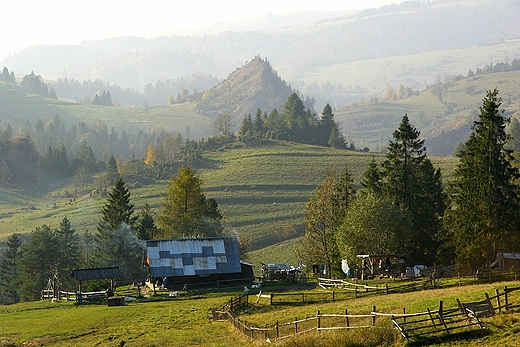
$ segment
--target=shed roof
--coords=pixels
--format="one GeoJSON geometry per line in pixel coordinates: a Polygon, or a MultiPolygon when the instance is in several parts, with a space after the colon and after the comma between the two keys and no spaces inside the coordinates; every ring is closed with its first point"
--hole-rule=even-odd
{"type": "Polygon", "coordinates": [[[106,267],[108,268],[103,268],[83,269],[73,270],[73,276],[76,280],[80,281],[85,280],[108,279],[120,278],[120,274],[119,267],[106,267]]]}

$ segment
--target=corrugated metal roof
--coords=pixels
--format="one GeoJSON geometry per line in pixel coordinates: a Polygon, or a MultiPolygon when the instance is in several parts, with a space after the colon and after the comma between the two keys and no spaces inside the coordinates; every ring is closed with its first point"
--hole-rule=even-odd
{"type": "Polygon", "coordinates": [[[205,276],[213,274],[236,273],[240,273],[241,270],[238,247],[238,242],[236,237],[220,237],[216,238],[188,239],[158,240],[151,240],[147,241],[148,260],[150,267],[150,272],[153,277],[162,277],[195,276],[193,275],[205,276]]]}
{"type": "Polygon", "coordinates": [[[75,279],[79,281],[86,280],[107,279],[120,278],[120,274],[119,267],[110,267],[106,268],[83,269],[73,270],[73,275],[75,279]]]}

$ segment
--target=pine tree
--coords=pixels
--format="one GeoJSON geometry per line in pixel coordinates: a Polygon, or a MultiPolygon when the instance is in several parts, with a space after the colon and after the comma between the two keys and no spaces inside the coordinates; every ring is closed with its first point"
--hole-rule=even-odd
{"type": "Polygon", "coordinates": [[[76,234],[76,230],[72,228],[70,220],[65,216],[60,223],[59,227],[56,231],[56,236],[59,243],[60,251],[60,261],[58,269],[58,274],[62,284],[63,285],[67,286],[68,289],[72,289],[75,284],[70,275],[72,271],[80,266],[80,258],[79,241],[76,234]]]}
{"type": "Polygon", "coordinates": [[[264,122],[262,117],[262,113],[259,107],[256,112],[254,121],[253,122],[253,129],[254,131],[263,135],[265,131],[264,126],[264,122]]]}
{"type": "Polygon", "coordinates": [[[110,191],[108,200],[103,208],[101,220],[98,228],[113,230],[117,229],[120,224],[124,223],[130,226],[134,226],[137,217],[133,216],[134,210],[134,205],[130,203],[130,192],[122,177],[120,177],[116,182],[114,188],[110,191]]]}
{"type": "Polygon", "coordinates": [[[449,233],[446,237],[450,239],[458,260],[464,267],[474,269],[489,265],[494,259],[498,249],[515,250],[520,247],[520,227],[518,221],[520,216],[519,187],[516,182],[520,175],[518,169],[512,165],[511,151],[505,148],[508,138],[504,130],[506,122],[501,108],[501,99],[498,95],[498,89],[488,91],[480,109],[479,120],[474,122],[471,135],[458,155],[460,161],[454,173],[454,179],[449,191],[449,206],[444,219],[445,228],[449,233]]]}
{"type": "Polygon", "coordinates": [[[409,242],[402,251],[407,254],[406,260],[410,264],[423,263],[432,264],[435,260],[438,245],[436,241],[440,227],[440,220],[443,213],[443,194],[440,170],[435,170],[426,155],[426,150],[424,146],[424,140],[420,140],[420,132],[410,124],[408,116],[405,114],[398,128],[393,134],[394,141],[390,141],[388,154],[382,165],[383,169],[382,174],[383,179],[382,190],[387,197],[394,200],[412,213],[414,224],[415,235],[403,235],[409,242]]]}
{"type": "Polygon", "coordinates": [[[117,180],[120,176],[118,169],[118,166],[115,157],[111,155],[107,164],[106,173],[105,171],[107,185],[113,185],[117,180]]]}
{"type": "Polygon", "coordinates": [[[361,182],[362,187],[367,191],[370,192],[376,196],[380,196],[382,191],[382,184],[381,180],[382,178],[382,174],[375,160],[373,155],[372,158],[364,174],[363,178],[361,182]]]}
{"type": "Polygon", "coordinates": [[[188,237],[215,236],[215,234],[221,232],[221,213],[215,214],[218,210],[218,205],[210,200],[207,200],[202,189],[202,180],[196,175],[194,170],[188,166],[183,166],[179,169],[176,177],[172,177],[167,187],[167,192],[159,215],[157,221],[167,237],[178,237],[183,236],[188,237]]]}
{"type": "Polygon", "coordinates": [[[18,267],[21,256],[21,252],[20,250],[22,242],[18,234],[13,234],[8,237],[6,247],[3,252],[3,257],[0,263],[0,302],[3,304],[11,304],[19,301],[17,278],[18,272],[18,267]]]}
{"type": "Polygon", "coordinates": [[[140,212],[136,230],[138,238],[142,240],[148,240],[153,239],[158,235],[158,230],[155,224],[155,221],[153,213],[149,204],[145,203],[144,207],[140,212]]]}
{"type": "Polygon", "coordinates": [[[53,278],[56,273],[60,260],[61,252],[56,232],[46,225],[42,225],[31,232],[31,237],[26,246],[22,248],[22,257],[19,264],[20,287],[19,288],[20,297],[22,301],[29,301],[38,300],[41,294],[41,290],[47,287],[48,281],[53,278]]]}

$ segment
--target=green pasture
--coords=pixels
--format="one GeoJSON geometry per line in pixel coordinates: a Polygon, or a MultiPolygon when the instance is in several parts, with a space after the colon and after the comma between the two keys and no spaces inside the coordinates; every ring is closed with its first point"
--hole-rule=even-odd
{"type": "MultiPolygon", "coordinates": [[[[294,255],[295,240],[291,241],[291,247],[279,247],[280,240],[277,232],[289,226],[296,230],[296,238],[303,232],[306,212],[304,206],[322,180],[324,170],[332,168],[342,171],[347,164],[356,186],[362,188],[359,183],[368,164],[374,155],[377,161],[384,159],[383,155],[348,151],[284,142],[278,142],[258,148],[239,147],[206,153],[196,167],[197,173],[203,178],[203,188],[207,197],[216,199],[226,219],[227,231],[251,242],[253,250],[259,250],[275,245],[251,257],[251,261],[258,267],[261,262],[281,262],[295,265],[297,261],[294,255]]],[[[56,229],[66,215],[78,233],[95,232],[106,198],[88,193],[74,198],[75,187],[72,180],[49,182],[50,191],[38,191],[20,188],[16,189],[0,188],[0,237],[3,241],[12,233],[26,234],[44,224],[56,229]]],[[[167,180],[142,180],[137,183],[129,182],[131,200],[137,212],[147,203],[156,211],[160,206],[161,200],[166,191],[167,180]]],[[[450,158],[432,158],[433,164],[441,169],[445,178],[449,179],[458,160],[450,158]]]]}
{"type": "MultiPolygon", "coordinates": [[[[265,345],[265,341],[253,341],[243,335],[226,322],[212,322],[211,310],[222,307],[237,292],[227,291],[223,292],[189,292],[176,299],[169,299],[165,293],[128,303],[124,306],[108,307],[105,301],[76,304],[71,301],[50,302],[51,300],[16,304],[8,306],[0,306],[0,345],[5,346],[154,346],[258,346],[265,345]]],[[[256,305],[256,296],[250,295],[250,306],[239,313],[239,318],[249,325],[263,327],[316,315],[319,309],[320,313],[343,314],[347,308],[350,314],[368,314],[375,305],[377,311],[383,313],[402,313],[405,307],[407,313],[424,312],[428,309],[436,310],[441,299],[446,309],[456,307],[456,298],[464,302],[482,300],[486,294],[494,295],[496,289],[503,290],[504,286],[514,287],[518,282],[503,282],[499,283],[437,289],[409,293],[371,296],[325,303],[269,306],[262,300],[256,305]]],[[[514,312],[481,319],[488,330],[483,334],[471,335],[464,339],[452,339],[447,342],[432,341],[431,346],[514,346],[520,326],[519,312],[514,312]]],[[[274,343],[280,346],[359,346],[360,335],[353,332],[322,332],[318,337],[322,344],[309,344],[317,338],[317,333],[304,334],[296,339],[289,339],[274,343]]],[[[321,289],[304,290],[288,286],[273,286],[267,285],[262,287],[264,294],[283,290],[292,293],[319,293],[321,289]]],[[[385,342],[387,346],[405,346],[405,341],[395,332],[390,334],[385,342]]],[[[509,303],[520,304],[520,295],[517,291],[510,294],[509,303]]],[[[380,318],[378,325],[391,326],[390,319],[380,318]]],[[[375,333],[371,329],[362,331],[364,336],[375,333]]]]}
{"type": "Polygon", "coordinates": [[[461,75],[466,76],[470,68],[475,72],[476,68],[482,68],[490,63],[505,62],[511,62],[520,50],[520,40],[510,40],[498,44],[429,52],[406,55],[354,61],[311,69],[303,74],[303,80],[308,83],[315,81],[320,85],[328,81],[334,84],[340,83],[344,86],[360,85],[364,89],[368,90],[375,86],[377,90],[383,90],[389,86],[397,87],[401,83],[414,89],[422,89],[427,84],[435,82],[438,78],[442,79],[446,76],[461,75]]]}
{"type": "Polygon", "coordinates": [[[168,106],[140,107],[131,107],[88,105],[83,105],[72,101],[51,99],[29,93],[27,89],[17,85],[0,82],[0,121],[5,122],[9,121],[13,127],[13,131],[16,135],[18,127],[27,121],[34,126],[37,120],[41,119],[44,123],[59,115],[68,127],[82,121],[88,124],[94,124],[101,119],[109,129],[113,126],[119,133],[124,130],[128,133],[134,133],[140,130],[146,132],[158,128],[184,135],[187,126],[189,126],[191,137],[197,139],[212,135],[211,120],[198,114],[194,103],[187,103],[168,106]]]}

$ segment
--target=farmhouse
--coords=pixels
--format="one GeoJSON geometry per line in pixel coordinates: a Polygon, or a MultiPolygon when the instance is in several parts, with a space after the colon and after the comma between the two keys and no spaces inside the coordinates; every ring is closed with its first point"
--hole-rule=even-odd
{"type": "Polygon", "coordinates": [[[250,284],[254,279],[252,265],[240,261],[239,254],[238,242],[236,237],[215,237],[213,238],[154,240],[147,241],[147,263],[150,282],[155,285],[163,285],[170,289],[188,286],[218,286],[250,284]]]}

